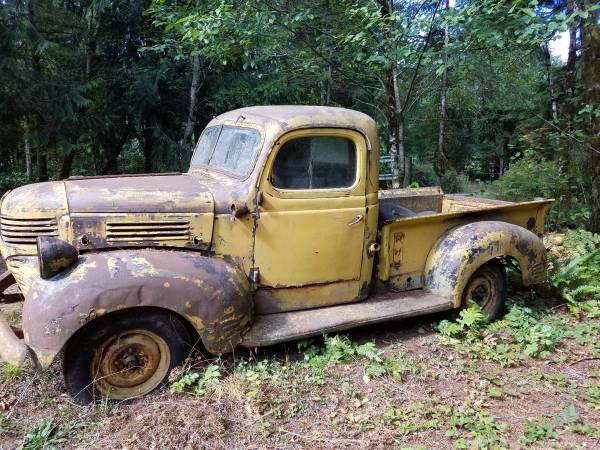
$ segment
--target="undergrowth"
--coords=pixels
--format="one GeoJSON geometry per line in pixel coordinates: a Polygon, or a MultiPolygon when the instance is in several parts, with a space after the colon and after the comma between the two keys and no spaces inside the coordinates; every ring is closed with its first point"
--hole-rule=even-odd
{"type": "Polygon", "coordinates": [[[347,336],[337,335],[332,337],[324,336],[324,346],[317,346],[311,341],[303,341],[298,344],[299,349],[304,351],[304,359],[312,367],[318,371],[322,371],[327,366],[352,362],[358,360],[365,361],[363,379],[366,383],[371,379],[386,375],[390,375],[398,381],[402,381],[406,374],[418,375],[422,369],[418,362],[400,352],[390,358],[386,357],[383,351],[377,348],[374,342],[367,342],[363,344],[357,344],[350,341],[347,336]]]}
{"type": "Polygon", "coordinates": [[[278,420],[300,417],[323,407],[334,430],[346,432],[349,428],[361,433],[375,433],[384,429],[400,436],[417,436],[430,432],[442,433],[451,440],[455,448],[497,449],[509,447],[511,443],[542,448],[553,446],[563,438],[565,432],[582,436],[586,439],[600,439],[600,427],[584,421],[589,410],[600,410],[600,371],[586,380],[573,380],[566,372],[542,370],[531,364],[528,382],[542,389],[571,396],[575,404],[586,411],[581,417],[573,404],[558,414],[523,418],[521,435],[510,436],[500,414],[489,408],[491,402],[501,402],[510,397],[518,397],[529,389],[504,378],[498,373],[479,372],[478,360],[493,361],[501,367],[521,366],[517,371],[527,368],[526,362],[533,359],[550,360],[558,364],[574,364],[600,357],[599,326],[598,320],[582,320],[599,316],[600,306],[595,288],[598,284],[600,256],[597,247],[600,237],[586,232],[568,232],[563,242],[569,258],[551,261],[549,278],[555,293],[564,299],[569,308],[550,308],[539,299],[516,294],[510,301],[503,319],[490,324],[482,310],[475,305],[461,311],[455,320],[442,320],[437,326],[440,341],[468,358],[448,359],[449,366],[436,364],[434,370],[430,359],[411,356],[393,344],[385,351],[372,342],[357,343],[342,334],[298,342],[298,354],[284,360],[272,359],[239,358],[234,361],[216,359],[205,364],[205,368],[189,367],[178,375],[171,386],[171,392],[199,396],[232,392],[244,401],[249,411],[257,412],[252,429],[264,437],[276,433],[278,420]],[[466,399],[450,402],[443,396],[391,400],[379,393],[380,387],[444,377],[443,367],[455,367],[467,374],[477,374],[479,379],[466,399]],[[327,409],[335,397],[335,410],[327,409]]]}
{"type": "Polygon", "coordinates": [[[600,346],[597,341],[599,332],[598,325],[588,322],[577,322],[569,315],[551,315],[536,307],[525,306],[525,300],[521,298],[511,305],[508,312],[501,321],[489,323],[486,316],[477,305],[462,310],[455,321],[443,320],[438,325],[442,343],[454,347],[460,352],[474,358],[494,361],[504,366],[518,365],[529,358],[547,358],[566,339],[574,339],[579,344],[589,346],[595,354],[600,355],[600,346]]]}
{"type": "Polygon", "coordinates": [[[565,234],[563,247],[570,257],[561,259],[551,255],[548,273],[549,282],[555,295],[563,299],[572,313],[578,317],[582,312],[593,317],[600,316],[600,235],[583,230],[571,230],[565,234]]]}
{"type": "Polygon", "coordinates": [[[22,445],[21,450],[48,450],[62,448],[71,435],[75,433],[81,426],[80,424],[72,423],[60,426],[51,419],[43,419],[35,426],[29,429],[26,434],[22,445]]]}

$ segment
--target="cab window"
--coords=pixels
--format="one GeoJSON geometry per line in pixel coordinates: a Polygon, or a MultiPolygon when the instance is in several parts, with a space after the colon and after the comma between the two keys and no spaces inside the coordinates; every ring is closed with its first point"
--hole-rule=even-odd
{"type": "Polygon", "coordinates": [[[278,152],[272,170],[271,183],[275,188],[296,190],[305,189],[320,189],[347,188],[354,185],[357,177],[357,154],[356,147],[353,141],[347,138],[339,137],[314,136],[294,139],[285,143],[278,152]]]}

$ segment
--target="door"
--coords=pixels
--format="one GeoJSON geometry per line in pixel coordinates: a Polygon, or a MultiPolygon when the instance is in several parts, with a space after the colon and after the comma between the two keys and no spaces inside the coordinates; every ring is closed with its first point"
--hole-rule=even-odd
{"type": "MultiPolygon", "coordinates": [[[[306,300],[311,306],[349,301],[358,296],[365,235],[366,195],[366,145],[362,135],[354,131],[341,129],[312,129],[292,132],[281,138],[269,156],[260,181],[262,195],[255,241],[255,266],[260,271],[259,287],[271,289],[270,296],[277,295],[274,290],[292,288],[294,301],[301,302],[306,300]],[[324,286],[338,285],[341,289],[326,292],[313,289],[315,285],[324,286]],[[310,289],[312,297],[328,295],[328,299],[312,300],[303,295],[302,288],[310,289]]],[[[288,305],[280,309],[302,309],[303,305],[288,305]]]]}

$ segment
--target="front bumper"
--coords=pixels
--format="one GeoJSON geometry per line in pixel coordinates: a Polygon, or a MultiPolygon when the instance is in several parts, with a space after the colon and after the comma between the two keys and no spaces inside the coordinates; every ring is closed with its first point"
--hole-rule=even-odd
{"type": "Polygon", "coordinates": [[[15,366],[22,366],[26,359],[29,353],[29,349],[25,343],[24,340],[19,338],[12,329],[2,314],[0,314],[0,361],[11,364],[15,366]]]}
{"type": "MultiPolygon", "coordinates": [[[[0,312],[0,362],[5,362],[17,366],[22,366],[30,353],[29,348],[21,337],[17,335],[4,316],[0,312]]],[[[20,298],[20,294],[3,294],[7,288],[15,283],[15,279],[11,273],[7,271],[0,276],[0,302],[11,302],[16,300],[12,297],[20,298]],[[7,300],[8,297],[12,300],[7,300]]]]}

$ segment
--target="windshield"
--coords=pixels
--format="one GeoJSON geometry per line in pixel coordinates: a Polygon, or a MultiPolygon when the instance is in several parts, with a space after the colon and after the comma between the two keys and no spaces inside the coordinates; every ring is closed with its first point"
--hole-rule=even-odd
{"type": "Polygon", "coordinates": [[[207,167],[219,169],[233,174],[237,176],[242,176],[248,173],[258,150],[258,146],[260,139],[260,134],[255,129],[227,126],[217,126],[205,129],[200,138],[197,145],[192,158],[190,168],[207,167]]]}

